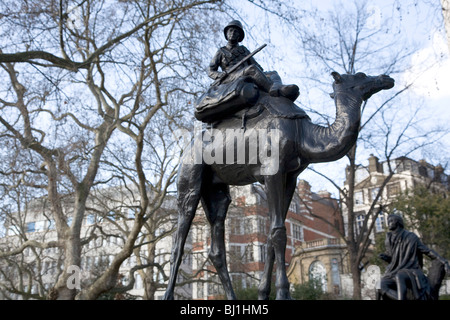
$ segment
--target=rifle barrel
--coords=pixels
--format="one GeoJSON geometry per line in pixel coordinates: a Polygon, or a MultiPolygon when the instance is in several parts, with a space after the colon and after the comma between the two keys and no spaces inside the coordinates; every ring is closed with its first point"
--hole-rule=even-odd
{"type": "Polygon", "coordinates": [[[211,86],[215,86],[219,84],[230,74],[237,70],[241,65],[247,61],[256,54],[260,51],[265,47],[268,45],[266,44],[264,44],[258,48],[254,51],[245,57],[239,62],[232,67],[229,71],[224,74],[224,76],[218,79],[211,84],[211,86]]]}

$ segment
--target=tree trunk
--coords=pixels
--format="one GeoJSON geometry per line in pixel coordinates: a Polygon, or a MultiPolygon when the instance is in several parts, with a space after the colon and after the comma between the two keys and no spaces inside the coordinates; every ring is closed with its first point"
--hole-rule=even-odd
{"type": "Polygon", "coordinates": [[[359,265],[357,257],[353,258],[351,257],[352,262],[351,267],[352,272],[353,288],[353,299],[357,300],[361,300],[362,296],[361,295],[361,270],[359,269],[359,265]]]}
{"type": "Polygon", "coordinates": [[[355,175],[357,167],[355,161],[357,145],[355,144],[349,151],[347,155],[350,164],[347,168],[348,171],[347,176],[347,181],[349,188],[348,193],[345,198],[346,204],[348,211],[348,245],[350,258],[353,287],[353,298],[357,300],[361,300],[361,272],[359,268],[360,260],[358,254],[359,248],[361,244],[358,241],[357,229],[355,223],[354,201],[355,181],[355,175]]]}
{"type": "MultiPolygon", "coordinates": [[[[155,279],[155,271],[153,267],[149,267],[145,272],[144,284],[145,292],[145,297],[143,297],[147,300],[154,300],[155,298],[155,291],[156,293],[159,277],[158,278],[159,273],[160,272],[156,271],[157,278],[156,276],[156,281],[152,280],[155,279]]],[[[150,242],[150,243],[147,247],[148,252],[148,256],[146,257],[149,262],[156,262],[156,242],[152,238],[150,242]]]]}
{"type": "Polygon", "coordinates": [[[74,235],[72,230],[68,230],[66,233],[66,238],[64,242],[64,270],[52,292],[52,299],[61,300],[74,300],[77,292],[80,289],[79,284],[81,274],[77,273],[81,264],[81,245],[79,240],[79,236],[74,235]]]}

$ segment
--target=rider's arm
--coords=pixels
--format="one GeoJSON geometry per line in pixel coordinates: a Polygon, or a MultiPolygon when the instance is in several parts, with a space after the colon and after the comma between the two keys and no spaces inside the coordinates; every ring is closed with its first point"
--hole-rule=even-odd
{"type": "Polygon", "coordinates": [[[221,50],[218,50],[217,52],[211,61],[209,67],[208,76],[214,80],[215,80],[221,77],[223,73],[218,71],[219,68],[221,64],[222,54],[221,50]]]}

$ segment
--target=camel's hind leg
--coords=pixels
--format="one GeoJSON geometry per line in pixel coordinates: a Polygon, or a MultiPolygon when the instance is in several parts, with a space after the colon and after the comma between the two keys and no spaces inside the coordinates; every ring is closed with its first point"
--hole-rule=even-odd
{"type": "MultiPolygon", "coordinates": [[[[280,261],[284,261],[284,251],[282,246],[286,246],[282,238],[280,243],[276,244],[278,248],[273,247],[275,246],[274,240],[279,243],[281,239],[275,239],[278,232],[281,238],[285,237],[284,221],[296,187],[296,180],[297,176],[291,175],[287,175],[285,182],[285,188],[274,188],[277,190],[281,191],[276,198],[280,200],[279,207],[279,212],[280,216],[278,219],[271,214],[270,221],[271,219],[271,231],[268,237],[266,247],[266,260],[262,277],[260,283],[258,293],[258,300],[268,300],[270,292],[273,267],[276,258],[275,251],[277,250],[283,253],[279,254],[280,261]]],[[[290,298],[287,288],[281,288],[278,293],[284,291],[283,298],[288,299],[290,298]]],[[[282,281],[283,283],[284,277],[283,272],[277,271],[277,281],[282,281]]],[[[283,265],[276,268],[284,268],[284,263],[283,265]]],[[[272,200],[273,203],[278,201],[272,200]]],[[[281,298],[277,293],[279,299],[281,298]]]]}
{"type": "Polygon", "coordinates": [[[174,291],[177,275],[182,258],[183,255],[185,242],[201,196],[201,189],[204,165],[196,164],[182,164],[179,171],[177,187],[178,187],[178,196],[177,200],[178,208],[178,217],[177,228],[172,249],[170,274],[168,286],[164,298],[166,300],[174,300],[174,291]]]}
{"type": "Polygon", "coordinates": [[[224,230],[226,214],[231,200],[228,184],[214,184],[205,182],[203,186],[202,195],[202,204],[211,227],[211,245],[209,255],[210,259],[217,271],[228,300],[235,300],[236,298],[228,271],[226,258],[225,237],[224,230]]]}

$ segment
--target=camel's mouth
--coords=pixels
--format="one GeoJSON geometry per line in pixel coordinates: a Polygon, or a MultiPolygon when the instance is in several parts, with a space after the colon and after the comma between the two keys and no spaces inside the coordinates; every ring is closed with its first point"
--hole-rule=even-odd
{"type": "Polygon", "coordinates": [[[395,80],[392,78],[386,75],[381,75],[377,78],[379,78],[381,89],[389,89],[393,88],[395,84],[395,80]]]}
{"type": "Polygon", "coordinates": [[[366,87],[367,91],[363,95],[363,100],[367,100],[368,99],[374,94],[380,92],[378,91],[390,89],[395,86],[395,80],[392,78],[386,75],[381,75],[374,77],[371,80],[368,76],[368,80],[370,79],[366,85],[361,87],[366,87]]]}

